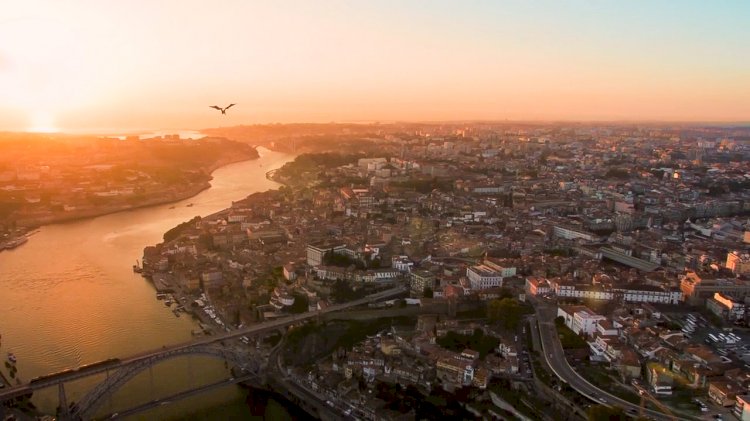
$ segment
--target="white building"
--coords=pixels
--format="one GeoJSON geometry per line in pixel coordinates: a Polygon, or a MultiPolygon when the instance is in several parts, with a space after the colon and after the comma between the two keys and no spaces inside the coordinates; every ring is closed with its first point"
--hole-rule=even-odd
{"type": "Polygon", "coordinates": [[[674,289],[664,289],[648,285],[628,286],[612,288],[607,288],[596,285],[565,284],[557,283],[553,287],[555,294],[559,297],[598,300],[612,300],[616,298],[620,299],[625,302],[638,303],[656,303],[677,305],[681,302],[683,295],[682,291],[674,289]]]}
{"type": "Polygon", "coordinates": [[[613,288],[613,291],[621,296],[623,301],[628,302],[653,303],[657,303],[677,305],[682,301],[682,291],[674,289],[664,289],[657,287],[645,285],[636,286],[619,288],[613,288]]]}
{"type": "Polygon", "coordinates": [[[344,244],[308,244],[306,248],[306,252],[307,262],[308,265],[314,267],[322,264],[325,254],[330,251],[337,254],[341,254],[345,253],[346,245],[344,244]]]}
{"type": "Polygon", "coordinates": [[[563,284],[558,283],[554,286],[555,293],[558,297],[569,298],[591,299],[594,300],[611,300],[615,297],[613,291],[606,290],[598,286],[588,285],[563,284]]]}
{"type": "Polygon", "coordinates": [[[584,309],[576,312],[573,316],[573,320],[572,329],[575,333],[579,334],[583,333],[587,335],[592,335],[596,331],[599,322],[606,320],[606,317],[599,315],[588,309],[584,309]]]}
{"type": "Polygon", "coordinates": [[[472,289],[484,289],[498,287],[502,287],[503,277],[500,272],[498,272],[485,265],[468,266],[466,274],[472,289]]]}
{"type": "Polygon", "coordinates": [[[558,309],[558,317],[563,317],[566,325],[568,327],[577,334],[583,334],[592,335],[596,330],[597,332],[599,322],[606,320],[606,317],[597,314],[585,306],[560,306],[558,309]]]}
{"type": "Polygon", "coordinates": [[[576,229],[559,226],[553,226],[553,236],[560,238],[571,240],[576,239],[582,239],[588,241],[593,241],[597,240],[597,236],[595,234],[576,229]]]}
{"type": "Polygon", "coordinates": [[[516,267],[504,267],[486,258],[483,264],[468,267],[466,274],[472,289],[483,289],[499,287],[503,286],[503,278],[508,277],[515,276],[516,272],[516,267]]]}
{"type": "Polygon", "coordinates": [[[392,267],[397,270],[403,272],[410,273],[413,267],[414,263],[406,256],[393,256],[391,259],[392,267]]]}

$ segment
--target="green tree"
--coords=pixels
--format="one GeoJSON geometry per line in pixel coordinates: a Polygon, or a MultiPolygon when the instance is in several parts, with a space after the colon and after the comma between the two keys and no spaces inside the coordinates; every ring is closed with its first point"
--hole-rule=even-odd
{"type": "Polygon", "coordinates": [[[509,330],[518,325],[524,312],[518,301],[512,298],[504,298],[493,300],[487,305],[487,317],[494,322],[499,322],[502,327],[509,330]]]}

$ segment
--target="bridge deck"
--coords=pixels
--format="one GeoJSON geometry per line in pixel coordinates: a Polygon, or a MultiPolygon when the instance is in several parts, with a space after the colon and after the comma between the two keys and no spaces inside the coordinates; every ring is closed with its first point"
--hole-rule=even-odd
{"type": "Polygon", "coordinates": [[[0,391],[0,402],[26,395],[34,391],[112,370],[117,370],[128,365],[141,363],[147,360],[159,360],[172,355],[184,355],[187,349],[242,337],[243,336],[253,336],[278,329],[321,316],[328,313],[339,311],[376,301],[400,295],[408,290],[404,287],[398,287],[387,290],[353,301],[334,305],[320,311],[308,312],[261,323],[250,326],[230,332],[199,339],[177,345],[165,346],[160,349],[152,350],[118,359],[114,359],[88,365],[75,370],[68,370],[33,379],[29,383],[8,388],[0,391]]]}

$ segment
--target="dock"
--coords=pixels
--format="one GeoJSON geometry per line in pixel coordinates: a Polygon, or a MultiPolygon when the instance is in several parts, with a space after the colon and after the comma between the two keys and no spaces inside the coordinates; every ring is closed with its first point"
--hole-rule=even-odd
{"type": "Polygon", "coordinates": [[[152,279],[157,292],[160,293],[174,293],[172,275],[164,273],[155,273],[152,275],[152,279]]]}

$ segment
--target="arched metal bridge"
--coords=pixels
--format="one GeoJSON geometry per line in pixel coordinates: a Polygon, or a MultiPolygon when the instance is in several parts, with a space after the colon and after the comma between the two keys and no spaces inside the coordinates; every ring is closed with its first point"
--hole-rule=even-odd
{"type": "Polygon", "coordinates": [[[253,361],[247,354],[224,347],[222,342],[243,337],[257,337],[274,331],[283,330],[293,325],[320,318],[325,314],[344,310],[361,305],[398,296],[406,292],[407,288],[401,286],[379,292],[357,300],[331,306],[323,310],[294,315],[249,326],[245,328],[176,345],[169,346],[124,358],[115,358],[60,372],[35,378],[28,383],[0,390],[0,414],[2,414],[3,403],[10,400],[31,395],[34,391],[58,386],[61,411],[60,418],[89,419],[105,398],[113,393],[139,373],[159,362],[180,356],[193,355],[203,355],[220,358],[240,368],[245,368],[248,372],[259,374],[262,368],[257,360],[253,361]],[[71,409],[67,405],[64,388],[65,383],[102,373],[107,373],[106,379],[89,392],[76,404],[71,409]]]}

